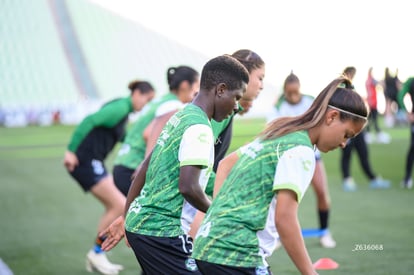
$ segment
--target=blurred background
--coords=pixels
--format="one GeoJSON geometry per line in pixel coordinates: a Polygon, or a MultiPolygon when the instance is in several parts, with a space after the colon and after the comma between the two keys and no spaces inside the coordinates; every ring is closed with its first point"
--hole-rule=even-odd
{"type": "MultiPolygon", "coordinates": [[[[164,1],[160,0],[146,1],[118,0],[0,0],[0,124],[10,127],[25,126],[30,124],[49,125],[54,123],[75,124],[87,114],[97,109],[106,100],[127,95],[127,83],[134,79],[148,80],[154,85],[159,95],[167,92],[166,71],[168,67],[182,64],[192,66],[200,71],[204,63],[214,56],[246,48],[256,51],[266,61],[266,73],[264,90],[247,117],[260,117],[265,115],[280,92],[280,86],[292,69],[301,79],[303,92],[315,95],[347,66],[356,66],[357,74],[354,81],[358,92],[365,94],[364,84],[369,66],[374,67],[374,77],[381,81],[386,66],[403,81],[414,72],[413,41],[410,37],[410,11],[405,0],[371,2],[351,0],[346,2],[317,0],[312,2],[302,0],[277,2],[257,0],[222,1],[216,0],[196,2],[189,0],[164,1]]],[[[379,95],[379,111],[383,110],[384,102],[383,97],[379,95]]]]}
{"type": "MultiPolygon", "coordinates": [[[[292,70],[300,78],[302,93],[316,95],[347,66],[355,66],[357,70],[354,82],[357,92],[365,96],[365,82],[370,66],[376,79],[382,82],[386,66],[403,82],[414,73],[411,2],[405,0],[349,1],[313,0],[270,1],[266,0],[213,0],[205,1],[181,0],[0,0],[0,275],[7,274],[2,261],[16,274],[89,274],[85,269],[85,252],[92,240],[89,233],[95,230],[97,217],[104,211],[91,195],[81,196],[80,187],[68,175],[62,163],[64,152],[77,123],[108,100],[129,95],[128,84],[133,79],[149,80],[155,88],[158,96],[168,92],[166,71],[169,66],[188,65],[200,71],[205,62],[215,56],[245,48],[256,51],[267,63],[264,89],[247,115],[235,117],[234,132],[229,153],[252,139],[264,128],[266,116],[281,91],[284,79],[292,70]]],[[[336,249],[323,249],[316,238],[307,238],[306,242],[313,260],[330,256],[340,264],[338,271],[322,270],[319,274],[413,274],[414,221],[413,214],[414,203],[412,190],[401,189],[400,184],[404,174],[405,160],[410,140],[410,127],[407,123],[385,128],[392,138],[390,144],[374,143],[368,146],[375,171],[393,184],[388,191],[371,190],[357,160],[351,162],[355,179],[359,184],[357,193],[343,192],[340,168],[340,149],[323,155],[328,175],[333,214],[330,227],[338,244],[336,249]],[[381,246],[382,250],[353,251],[356,245],[381,246]]],[[[301,204],[299,216],[303,228],[315,228],[317,224],[316,199],[311,190],[301,204]]],[[[140,273],[132,251],[124,245],[118,245],[110,257],[125,266],[124,275],[140,273]]],[[[283,248],[275,253],[268,261],[276,274],[297,274],[296,268],[283,248]]],[[[385,107],[383,89],[378,85],[378,108],[381,114],[385,107]]],[[[118,146],[108,158],[107,165],[111,170],[118,146]]],[[[382,115],[379,124],[386,126],[382,115]]]]}

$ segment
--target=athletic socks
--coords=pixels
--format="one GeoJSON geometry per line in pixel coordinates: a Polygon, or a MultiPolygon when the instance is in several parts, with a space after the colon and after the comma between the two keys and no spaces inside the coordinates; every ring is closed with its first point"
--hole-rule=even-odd
{"type": "Polygon", "coordinates": [[[318,210],[320,226],[320,229],[323,230],[327,229],[328,227],[329,210],[318,210]]]}
{"type": "Polygon", "coordinates": [[[94,247],[93,249],[95,253],[102,253],[104,252],[101,247],[101,246],[103,242],[106,238],[106,236],[102,237],[97,236],[96,240],[95,241],[94,247]]]}

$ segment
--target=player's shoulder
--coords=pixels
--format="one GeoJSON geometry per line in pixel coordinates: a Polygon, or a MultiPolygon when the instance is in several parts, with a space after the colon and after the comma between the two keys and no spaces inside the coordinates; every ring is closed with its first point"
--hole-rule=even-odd
{"type": "Polygon", "coordinates": [[[315,97],[309,94],[304,94],[302,95],[303,99],[307,100],[312,101],[316,98],[315,97]]]}
{"type": "Polygon", "coordinates": [[[131,97],[122,97],[120,98],[116,98],[106,102],[100,108],[95,114],[108,113],[115,113],[113,114],[122,113],[127,113],[131,111],[132,109],[131,97]]]}
{"type": "Polygon", "coordinates": [[[163,115],[172,111],[176,111],[183,108],[183,104],[181,101],[177,100],[169,100],[159,104],[155,111],[155,117],[158,117],[163,115]]]}
{"type": "Polygon", "coordinates": [[[311,142],[310,138],[307,132],[308,131],[295,131],[278,138],[278,142],[282,143],[283,144],[288,144],[294,146],[298,145],[296,146],[302,145],[311,148],[313,151],[313,146],[311,142]]]}

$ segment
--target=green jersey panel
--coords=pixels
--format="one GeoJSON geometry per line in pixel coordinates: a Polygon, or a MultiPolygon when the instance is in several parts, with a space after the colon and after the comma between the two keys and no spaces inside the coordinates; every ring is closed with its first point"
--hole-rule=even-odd
{"type": "Polygon", "coordinates": [[[227,127],[234,115],[234,112],[232,115],[225,119],[220,122],[214,121],[216,120],[211,120],[212,129],[213,131],[214,139],[215,141],[226,127],[227,127]]]}
{"type": "Polygon", "coordinates": [[[76,128],[74,132],[71,140],[68,146],[68,150],[75,153],[79,146],[82,142],[92,130],[96,127],[103,127],[110,128],[114,127],[126,116],[133,111],[131,97],[127,97],[125,98],[117,99],[107,103],[103,106],[96,112],[87,116],[82,121],[76,128]]]}
{"type": "Polygon", "coordinates": [[[146,177],[145,184],[141,193],[134,201],[129,208],[126,219],[126,230],[140,234],[161,237],[174,237],[187,233],[197,210],[188,203],[180,193],[178,188],[180,171],[180,167],[188,165],[195,165],[203,167],[199,179],[199,183],[204,189],[211,171],[214,159],[214,142],[210,122],[204,111],[195,105],[189,104],[183,110],[176,113],[167,123],[159,137],[152,154],[146,177]]]}
{"type": "Polygon", "coordinates": [[[302,198],[303,194],[309,185],[314,172],[315,158],[313,148],[308,135],[305,131],[290,133],[282,137],[270,140],[262,140],[258,139],[238,150],[239,159],[235,164],[209,209],[198,232],[194,245],[193,258],[201,260],[224,265],[248,267],[258,267],[267,265],[265,258],[272,254],[277,236],[274,218],[275,209],[277,201],[277,191],[283,189],[293,190],[298,195],[298,202],[302,198]]]}
{"type": "Polygon", "coordinates": [[[127,132],[127,134],[114,162],[114,165],[121,165],[135,170],[139,164],[145,159],[146,143],[143,137],[143,133],[146,128],[154,118],[170,111],[176,110],[182,106],[182,103],[178,100],[176,94],[168,93],[161,97],[148,103],[137,120],[130,127],[127,132]]]}

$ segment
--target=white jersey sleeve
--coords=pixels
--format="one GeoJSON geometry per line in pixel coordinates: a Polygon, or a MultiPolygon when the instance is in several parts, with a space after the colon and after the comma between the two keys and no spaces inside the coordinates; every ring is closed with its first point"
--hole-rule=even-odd
{"type": "Polygon", "coordinates": [[[273,107],[271,112],[269,112],[267,119],[267,123],[274,119],[288,116],[288,117],[300,115],[307,111],[312,104],[314,100],[312,96],[306,95],[302,95],[301,101],[296,104],[291,104],[284,99],[280,101],[277,105],[277,107],[273,107]]]}
{"type": "Polygon", "coordinates": [[[158,107],[155,113],[155,117],[158,117],[175,110],[176,111],[177,111],[182,108],[183,108],[184,104],[181,101],[177,100],[171,100],[163,103],[158,107]]]}
{"type": "Polygon", "coordinates": [[[314,152],[310,147],[304,146],[297,146],[284,152],[278,162],[274,178],[273,190],[276,191],[283,189],[288,189],[294,191],[297,195],[297,201],[300,202],[304,194],[310,183],[314,173],[315,167],[315,156],[314,152]]]}
{"type": "Polygon", "coordinates": [[[178,157],[181,166],[192,165],[199,165],[205,168],[209,166],[211,161],[211,156],[213,145],[213,136],[211,128],[209,126],[202,124],[197,124],[189,127],[184,133],[181,141],[180,146],[178,157]]]}

